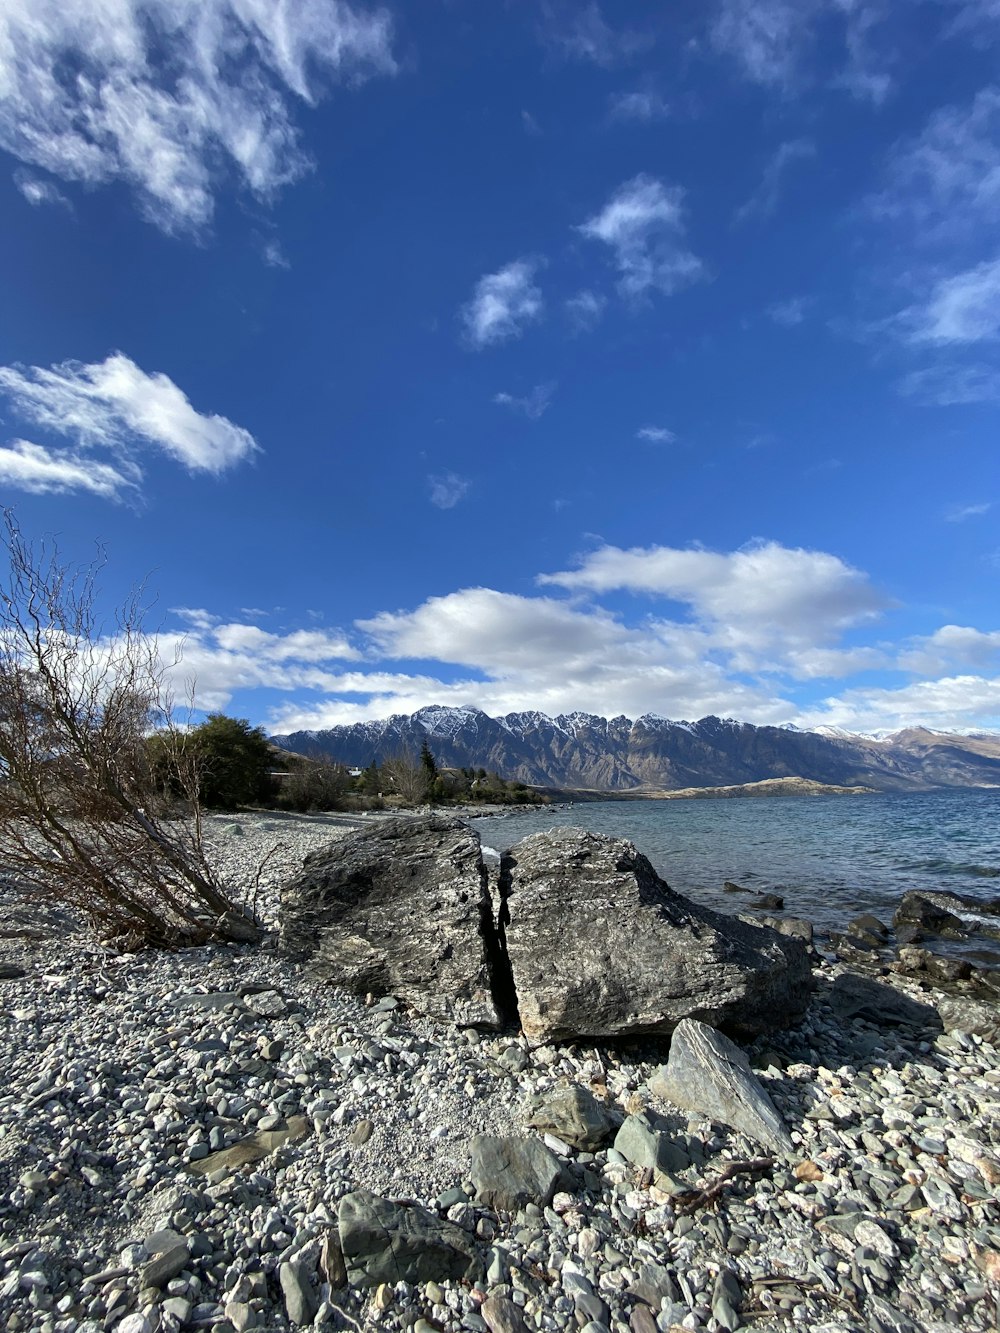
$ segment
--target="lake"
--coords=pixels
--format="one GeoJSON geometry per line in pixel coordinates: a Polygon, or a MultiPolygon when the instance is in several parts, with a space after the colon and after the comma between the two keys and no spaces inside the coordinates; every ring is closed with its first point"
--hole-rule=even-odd
{"type": "Polygon", "coordinates": [[[722,891],[726,879],[756,890],[783,894],[786,914],[809,918],[820,933],[842,928],[853,915],[870,910],[890,924],[895,904],[907,889],[946,890],[989,900],[1000,895],[1000,790],[961,789],[935,792],[842,797],[837,796],[613,801],[517,811],[504,816],[473,821],[485,845],[502,852],[526,835],[558,825],[573,825],[631,840],[672,888],[715,909],[731,913],[744,910],[743,896],[722,891]]]}

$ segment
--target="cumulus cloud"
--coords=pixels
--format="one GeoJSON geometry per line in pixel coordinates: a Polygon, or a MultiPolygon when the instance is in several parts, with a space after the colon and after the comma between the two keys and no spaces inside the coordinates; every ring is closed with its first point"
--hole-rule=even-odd
{"type": "Polygon", "coordinates": [[[902,669],[920,674],[937,676],[952,672],[970,670],[1000,672],[1000,631],[981,631],[973,627],[948,624],[941,627],[932,634],[918,638],[899,655],[898,664],[902,669]]]}
{"type": "Polygon", "coordinates": [[[973,675],[956,675],[933,680],[918,681],[897,688],[879,687],[853,689],[827,699],[818,707],[801,711],[799,726],[808,727],[827,725],[860,732],[894,731],[919,726],[942,730],[965,730],[977,726],[996,726],[1000,718],[1000,677],[987,678],[973,675]]]}
{"type": "Polygon", "coordinates": [[[534,279],[540,261],[520,258],[497,271],[483,276],[477,284],[472,299],[462,310],[461,317],[468,340],[474,348],[479,349],[520,336],[526,325],[540,318],[543,310],[543,297],[534,279]]]}
{"type": "Polygon", "coordinates": [[[365,10],[345,0],[295,0],[287,5],[258,0],[202,0],[197,4],[155,0],[120,0],[96,5],[85,0],[8,0],[0,10],[0,145],[18,159],[62,179],[96,186],[120,179],[135,191],[143,214],[167,232],[196,231],[210,222],[219,183],[228,176],[264,200],[309,169],[293,119],[295,101],[314,106],[331,82],[355,84],[372,75],[393,73],[392,22],[386,9],[365,10]]]}
{"type": "Polygon", "coordinates": [[[611,249],[614,263],[620,274],[619,292],[628,299],[641,299],[654,290],[668,295],[704,276],[704,265],[684,244],[685,222],[683,204],[684,190],[677,186],[667,186],[651,176],[640,174],[621,185],[601,211],[577,228],[586,238],[604,243],[611,249]]]}
{"type": "Polygon", "coordinates": [[[151,448],[167,455],[193,473],[220,474],[255,454],[258,447],[251,434],[222,416],[200,414],[168,376],[161,373],[147,374],[121,353],[114,353],[101,363],[66,362],[49,367],[0,366],[0,392],[20,416],[51,433],[73,442],[70,448],[52,450],[18,440],[4,452],[7,479],[21,478],[22,489],[67,490],[82,489],[106,496],[119,493],[125,486],[138,487],[142,479],[141,454],[151,448]],[[89,455],[96,450],[106,450],[115,456],[114,466],[96,463],[89,455]]]}
{"type": "Polygon", "coordinates": [[[428,478],[429,494],[430,501],[434,506],[444,510],[454,508],[466,495],[471,485],[470,481],[450,471],[441,474],[433,475],[428,478]]]}
{"type": "Polygon", "coordinates": [[[800,643],[824,642],[849,626],[872,619],[888,606],[887,599],[871,586],[866,576],[834,555],[766,542],[729,553],[658,546],[626,549],[606,545],[586,557],[577,569],[539,576],[540,584],[601,594],[619,590],[662,597],[689,604],[697,617],[734,646],[762,646],[777,638],[800,643]]]}
{"type": "Polygon", "coordinates": [[[538,420],[551,404],[556,386],[553,381],[534,386],[526,395],[520,397],[504,392],[497,393],[493,399],[494,404],[502,405],[524,415],[531,420],[538,420]]]}

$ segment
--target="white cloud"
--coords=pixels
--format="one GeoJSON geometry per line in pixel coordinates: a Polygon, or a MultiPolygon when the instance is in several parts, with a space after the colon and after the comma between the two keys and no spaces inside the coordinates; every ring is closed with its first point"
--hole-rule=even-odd
{"type": "Polygon", "coordinates": [[[73,439],[80,449],[101,448],[115,451],[137,468],[136,453],[143,447],[154,446],[191,471],[217,475],[250,457],[258,448],[251,434],[224,417],[197,413],[181,390],[163,373],[147,374],[121,353],[114,353],[101,363],[66,362],[50,367],[0,367],[0,389],[23,417],[55,433],[73,439]]]}
{"type": "Polygon", "coordinates": [[[26,201],[34,207],[45,205],[55,205],[71,209],[70,202],[54,183],[40,177],[36,174],[25,170],[19,170],[14,173],[14,183],[26,201]]]}
{"type": "Polygon", "coordinates": [[[904,377],[897,386],[900,393],[925,404],[948,406],[988,402],[1000,402],[1000,368],[982,363],[966,364],[939,364],[911,372],[904,377]]]}
{"type": "Polygon", "coordinates": [[[553,381],[534,386],[525,396],[518,397],[505,392],[498,392],[493,399],[494,404],[506,406],[512,410],[523,414],[531,420],[538,420],[551,404],[556,386],[553,381]]]}
{"type": "Polygon", "coordinates": [[[135,190],[144,215],[167,232],[196,231],[211,221],[216,190],[228,175],[264,200],[309,169],[292,117],[294,98],[315,105],[330,82],[356,83],[373,74],[393,72],[392,23],[385,9],[363,10],[345,0],[297,0],[283,5],[266,0],[109,0],[8,0],[0,10],[0,146],[22,161],[62,179],[94,185],[121,179],[135,190]]]}
{"type": "Polygon", "coordinates": [[[975,237],[982,227],[992,235],[1000,202],[1000,89],[994,86],[981,89],[969,103],[942,107],[933,113],[918,136],[895,144],[888,158],[885,188],[867,201],[868,212],[878,220],[904,222],[910,227],[913,242],[922,246],[938,243],[948,244],[975,237]]]}
{"type": "Polygon", "coordinates": [[[606,298],[588,289],[583,289],[565,301],[565,308],[573,328],[574,332],[588,332],[594,329],[599,322],[607,304],[606,298]]]}
{"type": "Polygon", "coordinates": [[[636,121],[646,123],[666,118],[670,113],[670,106],[657,92],[648,91],[634,91],[611,94],[609,98],[609,113],[612,119],[623,121],[636,121]]]}
{"type": "Polygon", "coordinates": [[[968,344],[995,339],[1000,331],[1000,259],[995,259],[939,280],[925,303],[913,305],[898,316],[898,322],[911,342],[942,346],[953,344],[968,344]]]}
{"type": "Polygon", "coordinates": [[[704,276],[703,263],[683,245],[684,230],[683,189],[676,186],[668,187],[655,178],[641,173],[618,188],[602,210],[578,228],[585,237],[602,242],[611,248],[620,277],[618,286],[622,295],[631,299],[643,298],[652,290],[670,294],[704,276]]]}
{"type": "Polygon", "coordinates": [[[805,311],[809,303],[809,298],[800,296],[771,304],[767,309],[766,313],[771,320],[780,326],[788,328],[797,326],[803,322],[805,317],[805,311]]]}
{"type": "Polygon", "coordinates": [[[971,517],[983,516],[993,508],[992,502],[981,502],[961,505],[954,505],[945,512],[945,520],[949,522],[962,522],[971,517]]]}
{"type": "Polygon", "coordinates": [[[449,471],[441,474],[428,477],[430,503],[443,510],[453,508],[462,500],[468,491],[471,484],[469,480],[461,477],[453,472],[449,471]]]}
{"type": "Polygon", "coordinates": [[[937,676],[956,671],[1000,671],[1000,631],[981,631],[972,627],[949,624],[941,627],[932,634],[917,639],[899,655],[898,664],[901,669],[920,674],[937,676]]]}
{"type": "Polygon", "coordinates": [[[54,452],[27,441],[19,439],[0,449],[0,483],[15,489],[35,494],[61,494],[82,491],[107,499],[117,499],[123,491],[135,485],[132,477],[112,466],[70,451],[54,452]]]}
{"type": "Polygon", "coordinates": [[[677,439],[676,434],[667,428],[660,426],[647,425],[639,428],[636,432],[636,438],[650,443],[674,443],[677,439]]]}
{"type": "Polygon", "coordinates": [[[689,604],[699,620],[712,626],[719,642],[753,649],[780,640],[795,644],[824,643],[846,628],[873,618],[888,605],[886,599],[871,586],[866,576],[834,555],[767,542],[726,554],[700,549],[602,547],[585,558],[578,569],[540,576],[539,583],[600,594],[620,590],[663,597],[689,604]]]}
{"type": "Polygon", "coordinates": [[[786,171],[794,162],[815,157],[816,149],[812,141],[805,139],[784,141],[778,146],[764,170],[760,185],[736,213],[736,221],[742,221],[752,217],[768,218],[776,212],[786,171]]]}
{"type": "Polygon", "coordinates": [[[824,700],[819,707],[802,710],[797,723],[805,728],[828,724],[851,731],[874,732],[920,726],[943,730],[967,730],[971,727],[997,727],[1000,723],[1000,678],[986,678],[970,674],[916,682],[897,688],[870,688],[847,690],[842,695],[824,700]]]}
{"type": "Polygon", "coordinates": [[[548,0],[542,7],[542,36],[548,46],[566,58],[585,61],[607,67],[629,60],[650,46],[650,38],[631,29],[614,29],[606,21],[597,0],[588,0],[584,5],[577,0],[562,0],[558,3],[548,0]]]}
{"type": "Polygon", "coordinates": [[[535,284],[535,274],[539,264],[538,260],[520,259],[495,272],[484,276],[478,281],[472,300],[462,309],[461,316],[468,339],[474,348],[482,348],[522,335],[525,325],[539,319],[543,310],[542,292],[535,284]]]}

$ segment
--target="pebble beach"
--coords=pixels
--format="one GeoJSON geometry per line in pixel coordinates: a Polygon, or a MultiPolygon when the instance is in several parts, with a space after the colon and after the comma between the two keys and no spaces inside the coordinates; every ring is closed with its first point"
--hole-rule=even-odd
{"type": "MultiPolygon", "coordinates": [[[[277,891],[312,850],[351,827],[344,818],[242,816],[208,821],[213,856],[230,884],[249,883],[267,854],[256,907],[270,931],[262,947],[215,946],[169,953],[113,955],[59,911],[33,909],[10,883],[0,890],[0,1015],[4,1053],[0,1086],[0,1325],[14,1333],[234,1333],[301,1327],[492,1333],[561,1329],[605,1333],[752,1328],[931,1333],[996,1329],[1000,1247],[1000,1051],[981,1036],[838,1016],[828,999],[842,964],[820,957],[812,1005],[803,1021],[748,1048],[754,1070],[786,1122],[795,1149],[756,1171],[737,1170],[702,1207],[689,1207],[691,1196],[721,1179],[728,1165],[762,1159],[761,1145],[723,1126],[683,1115],[649,1087],[666,1056],[665,1042],[530,1046],[520,1035],[459,1030],[413,1014],[391,997],[357,999],[320,983],[276,949],[277,891]],[[643,1115],[675,1144],[675,1169],[655,1176],[614,1143],[583,1152],[551,1133],[543,1138],[564,1169],[551,1202],[507,1211],[485,1206],[469,1174],[473,1135],[530,1136],[529,1106],[569,1084],[587,1088],[615,1124],[643,1115]],[[483,1264],[479,1280],[347,1282],[332,1239],[343,1196],[361,1190],[429,1212],[462,1230],[483,1264]]],[[[895,976],[891,984],[931,1004],[935,994],[895,976]]]]}

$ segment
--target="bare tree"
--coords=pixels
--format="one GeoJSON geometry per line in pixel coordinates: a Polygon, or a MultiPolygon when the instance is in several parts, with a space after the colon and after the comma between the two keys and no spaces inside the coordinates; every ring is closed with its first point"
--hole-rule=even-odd
{"type": "Polygon", "coordinates": [[[95,566],[79,570],[61,564],[56,550],[35,549],[23,538],[11,510],[5,510],[0,543],[9,558],[9,571],[0,589],[0,869],[22,884],[85,915],[102,935],[132,947],[171,946],[215,939],[248,940],[260,935],[255,923],[239,909],[210,866],[204,847],[194,755],[175,726],[157,642],[144,632],[138,593],[118,612],[113,632],[103,635],[95,614],[95,566]],[[186,797],[186,819],[169,818],[162,789],[164,754],[171,769],[171,787],[186,797]],[[146,738],[155,727],[161,737],[155,770],[146,738]]]}
{"type": "Polygon", "coordinates": [[[399,754],[383,762],[382,770],[391,785],[391,790],[409,805],[418,805],[427,801],[430,793],[430,782],[428,772],[422,764],[407,754],[399,754]]]}

